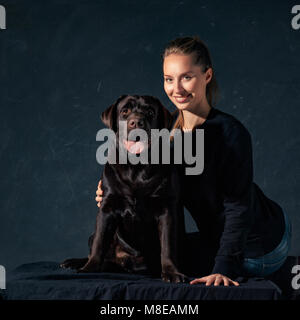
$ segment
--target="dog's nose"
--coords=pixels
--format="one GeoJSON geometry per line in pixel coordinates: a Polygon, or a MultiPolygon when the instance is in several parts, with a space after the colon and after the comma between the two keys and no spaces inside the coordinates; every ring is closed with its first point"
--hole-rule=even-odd
{"type": "Polygon", "coordinates": [[[132,119],[130,120],[129,120],[128,124],[129,128],[133,129],[134,128],[144,128],[145,124],[143,119],[132,119]]]}

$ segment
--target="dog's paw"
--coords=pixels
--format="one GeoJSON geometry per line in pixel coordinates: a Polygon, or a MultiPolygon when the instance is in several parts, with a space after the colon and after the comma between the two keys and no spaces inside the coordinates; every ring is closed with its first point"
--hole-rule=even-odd
{"type": "Polygon", "coordinates": [[[88,262],[88,258],[76,259],[77,258],[73,259],[68,259],[61,263],[60,266],[62,268],[70,269],[74,269],[77,270],[81,268],[88,262]]]}
{"type": "Polygon", "coordinates": [[[188,277],[183,274],[179,272],[162,272],[162,273],[161,277],[163,281],[168,282],[179,283],[183,283],[188,282],[188,277]]]}
{"type": "Polygon", "coordinates": [[[101,265],[96,261],[91,259],[87,261],[87,262],[84,266],[77,270],[78,273],[93,273],[100,272],[101,270],[101,265]]]}

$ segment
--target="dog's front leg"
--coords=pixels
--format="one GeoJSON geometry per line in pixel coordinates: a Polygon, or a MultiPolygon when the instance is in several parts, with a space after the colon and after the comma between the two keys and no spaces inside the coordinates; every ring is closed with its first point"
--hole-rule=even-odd
{"type": "Polygon", "coordinates": [[[100,272],[106,255],[109,249],[113,239],[113,237],[116,231],[117,225],[117,220],[115,216],[112,212],[105,210],[105,205],[103,205],[103,208],[100,208],[96,221],[96,226],[92,245],[90,254],[87,263],[83,267],[78,270],[78,272],[100,272]]]}
{"type": "Polygon", "coordinates": [[[170,213],[168,208],[165,208],[163,214],[159,216],[158,220],[158,224],[161,249],[161,253],[162,279],[167,282],[187,282],[187,277],[183,274],[179,272],[176,266],[177,261],[178,249],[176,244],[177,238],[177,234],[176,230],[177,228],[176,223],[176,219],[170,213]]]}

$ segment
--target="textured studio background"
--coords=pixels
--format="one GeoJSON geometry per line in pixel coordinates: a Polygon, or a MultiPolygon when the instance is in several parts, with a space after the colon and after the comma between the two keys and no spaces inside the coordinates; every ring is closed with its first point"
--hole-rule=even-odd
{"type": "MultiPolygon", "coordinates": [[[[293,1],[219,1],[215,0],[113,1],[27,1],[0,0],[6,9],[7,30],[0,30],[0,208],[0,264],[11,270],[19,264],[43,260],[60,261],[68,257],[86,257],[88,236],[93,232],[97,210],[94,196],[102,168],[96,161],[95,155],[99,143],[95,139],[97,131],[103,127],[100,118],[101,112],[123,93],[147,94],[157,96],[171,110],[175,110],[164,93],[160,55],[167,41],[179,36],[199,35],[207,44],[210,49],[221,94],[217,108],[234,115],[246,126],[252,135],[255,179],[266,195],[280,204],[291,218],[293,227],[292,255],[300,255],[300,184],[299,179],[300,127],[300,30],[293,30],[291,25],[293,1]]],[[[187,228],[190,232],[196,229],[187,215],[187,228]]]]}

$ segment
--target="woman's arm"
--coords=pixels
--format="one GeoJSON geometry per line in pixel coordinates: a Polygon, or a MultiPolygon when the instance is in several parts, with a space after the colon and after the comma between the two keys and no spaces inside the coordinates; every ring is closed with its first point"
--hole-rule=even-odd
{"type": "Polygon", "coordinates": [[[238,283],[230,279],[239,275],[240,268],[243,256],[243,252],[248,233],[251,227],[253,215],[252,210],[252,196],[253,176],[252,153],[251,137],[246,128],[241,124],[236,124],[229,127],[227,132],[224,132],[224,139],[218,167],[219,173],[219,182],[222,193],[224,210],[220,213],[224,219],[224,228],[220,240],[219,248],[215,258],[215,263],[211,275],[193,280],[190,284],[202,283],[218,285],[222,283],[226,286],[231,284],[238,285],[238,283]]]}
{"type": "Polygon", "coordinates": [[[223,200],[224,209],[223,213],[224,219],[224,229],[220,241],[220,245],[215,260],[215,265],[212,273],[220,273],[229,277],[236,276],[239,270],[248,233],[251,227],[253,217],[252,206],[253,178],[252,148],[251,137],[246,128],[242,124],[235,125],[225,137],[222,161],[220,165],[221,186],[223,193],[223,200]]]}

